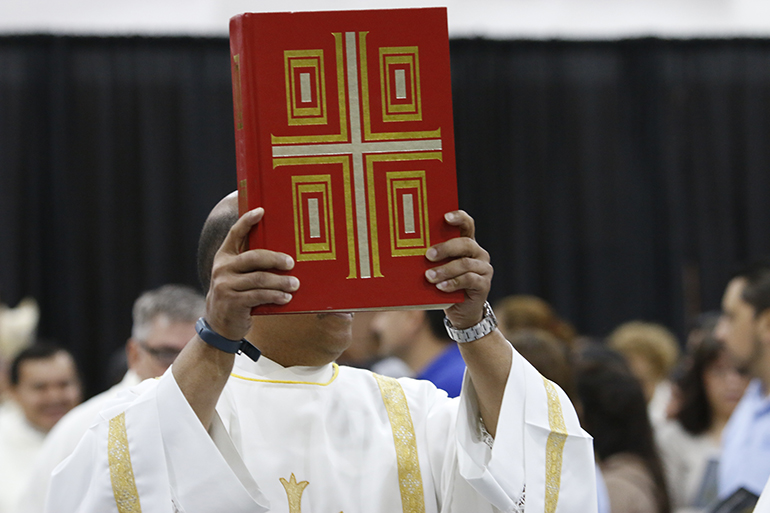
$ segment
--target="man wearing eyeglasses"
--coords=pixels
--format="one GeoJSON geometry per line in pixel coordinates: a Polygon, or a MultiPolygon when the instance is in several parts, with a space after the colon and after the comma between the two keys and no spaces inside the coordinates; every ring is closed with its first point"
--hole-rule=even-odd
{"type": "Polygon", "coordinates": [[[201,294],[189,287],[178,285],[166,285],[159,288],[145,292],[135,301],[133,308],[133,324],[131,336],[126,343],[126,353],[129,370],[121,382],[69,412],[49,434],[37,460],[32,478],[28,483],[20,505],[19,513],[43,513],[46,495],[52,470],[71,453],[96,416],[106,403],[120,392],[147,379],[161,376],[173,362],[178,354],[195,334],[195,321],[205,313],[205,299],[201,294]]]}

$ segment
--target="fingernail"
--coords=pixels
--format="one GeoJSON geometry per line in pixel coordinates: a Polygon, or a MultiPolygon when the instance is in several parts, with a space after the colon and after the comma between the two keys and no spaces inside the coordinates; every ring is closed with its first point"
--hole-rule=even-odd
{"type": "Polygon", "coordinates": [[[437,274],[436,271],[435,271],[431,269],[431,270],[426,271],[426,277],[431,281],[435,279],[437,274]]]}
{"type": "Polygon", "coordinates": [[[443,290],[447,289],[449,287],[449,283],[448,281],[444,281],[436,285],[438,289],[443,290]]]}
{"type": "Polygon", "coordinates": [[[453,213],[453,212],[449,212],[445,214],[445,219],[450,222],[454,221],[456,218],[456,214],[453,213]]]}
{"type": "Polygon", "coordinates": [[[287,256],[286,259],[286,265],[287,269],[293,269],[293,268],[295,264],[294,260],[289,256],[287,256]]]}
{"type": "Polygon", "coordinates": [[[432,261],[436,259],[437,257],[437,250],[431,247],[427,250],[426,254],[426,258],[427,258],[432,261]]]}
{"type": "Polygon", "coordinates": [[[293,297],[292,294],[286,293],[284,293],[282,298],[283,304],[285,304],[291,301],[292,297],[293,297]]]}
{"type": "Polygon", "coordinates": [[[295,277],[289,277],[289,285],[292,290],[296,290],[298,289],[300,284],[299,280],[295,277]]]}

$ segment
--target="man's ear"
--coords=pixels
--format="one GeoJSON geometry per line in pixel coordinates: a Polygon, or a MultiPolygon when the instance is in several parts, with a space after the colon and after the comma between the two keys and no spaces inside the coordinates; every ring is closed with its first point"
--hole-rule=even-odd
{"type": "Polygon", "coordinates": [[[126,350],[127,363],[128,369],[134,369],[140,357],[140,350],[139,343],[133,338],[129,338],[126,344],[125,350],[126,350]]]}

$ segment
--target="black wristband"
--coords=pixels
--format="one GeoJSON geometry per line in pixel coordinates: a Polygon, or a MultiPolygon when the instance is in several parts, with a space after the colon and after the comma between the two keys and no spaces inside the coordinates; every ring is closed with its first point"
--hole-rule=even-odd
{"type": "Polygon", "coordinates": [[[244,353],[253,361],[257,361],[262,353],[246,339],[241,339],[240,341],[228,339],[213,331],[205,319],[201,316],[196,323],[196,330],[200,338],[205,342],[215,348],[227,353],[233,354],[238,353],[244,353]]]}

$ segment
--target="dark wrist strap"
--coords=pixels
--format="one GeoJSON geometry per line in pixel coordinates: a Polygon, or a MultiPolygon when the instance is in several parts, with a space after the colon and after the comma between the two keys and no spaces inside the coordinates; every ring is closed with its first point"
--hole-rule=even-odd
{"type": "Polygon", "coordinates": [[[257,361],[262,353],[246,339],[241,339],[240,341],[228,339],[213,331],[205,319],[201,316],[196,323],[196,330],[200,338],[205,342],[215,348],[230,354],[243,353],[253,361],[257,361]]]}

